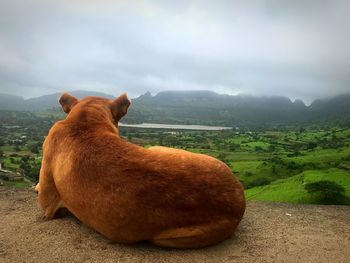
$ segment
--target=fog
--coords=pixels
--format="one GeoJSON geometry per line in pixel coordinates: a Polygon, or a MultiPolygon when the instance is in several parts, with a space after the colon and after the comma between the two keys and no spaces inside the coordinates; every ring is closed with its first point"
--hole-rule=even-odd
{"type": "Polygon", "coordinates": [[[83,89],[115,94],[127,91],[132,98],[148,91],[153,94],[165,90],[211,90],[220,93],[288,96],[292,99],[301,98],[308,104],[314,99],[350,92],[349,84],[350,80],[350,19],[348,13],[350,1],[313,0],[295,1],[284,0],[228,1],[122,1],[72,0],[68,1],[20,0],[0,1],[0,92],[32,97],[55,92],[83,89]]]}

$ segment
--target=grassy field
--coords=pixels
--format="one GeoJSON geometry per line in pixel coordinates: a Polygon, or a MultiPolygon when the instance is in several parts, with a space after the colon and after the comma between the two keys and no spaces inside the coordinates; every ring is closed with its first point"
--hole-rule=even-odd
{"type": "Polygon", "coordinates": [[[275,181],[268,185],[264,186],[256,187],[249,189],[245,192],[247,200],[260,200],[295,203],[307,203],[314,204],[320,202],[317,198],[306,191],[304,187],[305,184],[324,180],[332,181],[342,186],[346,189],[344,201],[344,204],[350,205],[350,172],[334,168],[324,170],[313,170],[305,171],[299,174],[286,179],[282,179],[275,181]]]}
{"type": "MultiPolygon", "coordinates": [[[[262,130],[256,131],[243,130],[201,131],[129,128],[121,126],[120,133],[123,138],[136,144],[146,147],[157,145],[179,148],[198,153],[207,154],[219,159],[227,164],[245,187],[247,199],[252,200],[263,200],[298,203],[318,203],[317,198],[308,193],[305,189],[305,184],[325,180],[334,182],[345,188],[345,199],[350,198],[350,128],[331,128],[307,127],[266,131],[262,130]]],[[[45,136],[52,125],[57,119],[49,114],[43,114],[0,112],[0,161],[5,169],[22,173],[33,182],[37,181],[39,172],[42,153],[41,146],[45,136]]],[[[23,184],[5,183],[9,185],[23,187],[23,184]]],[[[347,200],[345,203],[350,204],[347,200]]]]}
{"type": "Polygon", "coordinates": [[[240,144],[239,150],[233,151],[201,149],[190,149],[191,151],[209,154],[222,160],[228,164],[246,188],[246,196],[248,200],[261,200],[298,203],[320,203],[318,196],[308,193],[305,189],[306,184],[325,180],[334,182],[345,188],[345,195],[343,203],[350,205],[350,129],[335,129],[330,131],[307,130],[300,133],[288,131],[271,131],[261,132],[255,135],[247,134],[234,135],[230,138],[225,140],[227,144],[231,143],[240,144]]]}

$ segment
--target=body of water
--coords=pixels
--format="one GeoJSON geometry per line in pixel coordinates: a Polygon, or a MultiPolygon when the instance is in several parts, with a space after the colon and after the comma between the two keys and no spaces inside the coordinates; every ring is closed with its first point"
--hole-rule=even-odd
{"type": "Polygon", "coordinates": [[[221,130],[232,129],[232,127],[213,126],[199,125],[185,125],[165,124],[150,123],[134,124],[127,124],[119,123],[118,125],[121,127],[125,127],[144,128],[161,129],[165,129],[184,130],[203,130],[216,131],[221,130]]]}

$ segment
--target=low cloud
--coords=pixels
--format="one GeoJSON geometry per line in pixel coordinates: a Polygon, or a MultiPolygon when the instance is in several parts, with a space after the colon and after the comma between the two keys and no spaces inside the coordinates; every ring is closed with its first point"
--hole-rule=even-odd
{"type": "Polygon", "coordinates": [[[350,91],[350,52],[348,46],[350,39],[349,17],[350,3],[346,1],[307,1],[266,0],[260,1],[80,1],[75,0],[52,2],[40,0],[14,1],[0,1],[0,91],[30,97],[65,90],[86,89],[115,94],[126,91],[133,97],[149,90],[154,93],[164,90],[205,89],[232,94],[245,93],[264,95],[284,95],[294,98],[301,98],[308,102],[316,98],[330,96],[350,91]]]}

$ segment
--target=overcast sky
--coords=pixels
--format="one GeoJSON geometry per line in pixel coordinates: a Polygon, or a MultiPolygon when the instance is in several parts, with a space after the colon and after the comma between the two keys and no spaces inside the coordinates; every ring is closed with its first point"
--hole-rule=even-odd
{"type": "Polygon", "coordinates": [[[169,1],[67,0],[60,1],[36,0],[0,0],[0,92],[30,97],[56,92],[81,89],[94,90],[116,95],[126,91],[132,98],[148,91],[154,94],[163,90],[193,90],[202,89],[231,94],[284,95],[293,99],[300,98],[308,103],[314,99],[350,92],[350,1],[336,0],[287,0],[169,1]]]}

